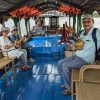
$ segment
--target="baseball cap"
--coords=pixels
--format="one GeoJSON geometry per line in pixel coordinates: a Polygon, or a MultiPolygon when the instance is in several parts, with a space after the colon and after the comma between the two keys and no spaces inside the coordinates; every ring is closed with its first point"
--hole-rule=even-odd
{"type": "Polygon", "coordinates": [[[84,16],[83,14],[83,19],[81,20],[88,19],[93,19],[94,21],[93,15],[89,14],[85,14],[84,16]]]}
{"type": "Polygon", "coordinates": [[[11,28],[11,33],[13,30],[17,30],[19,29],[15,26],[11,28]]]}

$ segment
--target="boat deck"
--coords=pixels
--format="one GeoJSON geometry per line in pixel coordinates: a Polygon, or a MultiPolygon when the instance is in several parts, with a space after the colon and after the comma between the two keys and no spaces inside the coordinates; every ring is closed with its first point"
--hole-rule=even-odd
{"type": "MultiPolygon", "coordinates": [[[[60,85],[63,84],[63,81],[61,77],[58,72],[57,68],[58,66],[57,67],[57,63],[59,59],[59,58],[44,57],[36,59],[36,62],[32,64],[30,65],[32,65],[32,69],[27,71],[19,71],[21,70],[17,69],[17,75],[15,79],[10,79],[8,82],[8,86],[5,86],[1,87],[0,94],[0,100],[71,100],[71,95],[67,96],[61,94],[61,93],[63,90],[64,89],[60,88],[60,85]]],[[[61,59],[61,56],[60,58],[61,59]]]]}

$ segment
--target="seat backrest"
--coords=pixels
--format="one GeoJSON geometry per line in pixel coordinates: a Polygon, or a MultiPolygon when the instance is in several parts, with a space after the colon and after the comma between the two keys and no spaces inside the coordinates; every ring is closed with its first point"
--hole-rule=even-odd
{"type": "Polygon", "coordinates": [[[3,57],[3,55],[1,51],[0,53],[0,59],[4,58],[3,57]]]}
{"type": "Polygon", "coordinates": [[[76,100],[100,100],[100,65],[86,65],[80,69],[80,74],[79,72],[80,78],[79,76],[79,81],[77,81],[75,82],[76,92],[76,100]]]}
{"type": "Polygon", "coordinates": [[[3,57],[3,54],[1,48],[1,44],[0,47],[0,59],[4,58],[3,57]]]}

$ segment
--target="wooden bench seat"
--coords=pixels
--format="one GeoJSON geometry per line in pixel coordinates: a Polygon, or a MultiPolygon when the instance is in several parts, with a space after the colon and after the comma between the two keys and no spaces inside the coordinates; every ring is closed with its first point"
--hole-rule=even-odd
{"type": "Polygon", "coordinates": [[[86,65],[82,67],[79,72],[79,80],[75,82],[76,94],[76,99],[79,100],[100,100],[100,65],[86,65]]]}
{"type": "MultiPolygon", "coordinates": [[[[74,100],[74,95],[76,95],[76,93],[75,90],[76,92],[75,87],[75,82],[78,82],[79,80],[79,75],[80,69],[72,69],[71,78],[71,90],[72,96],[72,100],[74,100]]],[[[75,51],[65,51],[65,57],[73,56],[74,52],[75,51]]],[[[100,65],[100,61],[98,61],[100,60],[96,61],[95,65],[96,63],[96,65],[100,65]]],[[[87,65],[90,66],[92,65],[87,65]]],[[[85,76],[85,78],[86,78],[86,77],[85,76]]],[[[89,76],[89,78],[90,78],[90,77],[89,76]]]]}
{"type": "Polygon", "coordinates": [[[15,68],[14,61],[16,58],[17,57],[13,57],[3,56],[3,51],[0,51],[0,70],[4,70],[3,69],[5,70],[4,73],[0,78],[1,80],[5,75],[7,79],[8,75],[7,67],[8,68],[11,70],[12,70],[14,78],[16,74],[15,68]]]}

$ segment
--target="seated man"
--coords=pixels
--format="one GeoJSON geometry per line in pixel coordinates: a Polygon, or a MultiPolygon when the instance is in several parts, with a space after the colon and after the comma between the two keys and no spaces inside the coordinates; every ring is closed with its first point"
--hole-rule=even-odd
{"type": "Polygon", "coordinates": [[[9,36],[10,41],[14,43],[15,41],[16,43],[17,44],[21,46],[22,42],[24,41],[24,36],[23,38],[18,34],[18,30],[17,27],[14,26],[13,28],[12,26],[11,33],[9,36]]]}
{"type": "MultiPolygon", "coordinates": [[[[92,38],[92,33],[94,29],[93,26],[94,20],[92,15],[88,14],[86,14],[85,16],[84,14],[83,21],[84,32],[83,30],[80,36],[81,39],[83,40],[84,44],[82,49],[80,50],[76,50],[76,54],[70,57],[65,58],[59,61],[58,64],[58,68],[59,74],[60,72],[64,80],[64,85],[61,86],[63,87],[66,89],[61,93],[66,94],[70,94],[71,92],[71,70],[74,68],[80,68],[85,65],[87,64],[91,64],[94,63],[95,59],[95,53],[96,51],[95,44],[92,38]]],[[[97,45],[99,49],[100,47],[100,29],[97,29],[96,33],[97,41],[97,45]]]]}
{"type": "MultiPolygon", "coordinates": [[[[18,34],[18,30],[17,27],[14,26],[13,28],[12,26],[11,33],[9,36],[9,40],[10,38],[11,42],[15,43],[17,47],[20,47],[27,50],[32,48],[31,47],[31,46],[24,44],[24,42],[25,38],[23,37],[24,38],[19,38],[22,37],[18,34]]],[[[35,62],[35,60],[31,58],[30,59],[29,57],[28,62],[35,62]]],[[[29,55],[30,57],[32,56],[30,55],[29,55]]]]}
{"type": "Polygon", "coordinates": [[[33,27],[32,34],[34,36],[41,35],[45,35],[45,30],[43,28],[43,21],[38,19],[36,22],[36,26],[33,27]]]}
{"type": "Polygon", "coordinates": [[[10,30],[8,27],[3,27],[2,26],[1,31],[2,36],[0,38],[0,42],[1,48],[3,51],[7,51],[8,52],[8,56],[13,57],[17,57],[19,59],[21,67],[23,67],[27,65],[27,51],[24,49],[16,49],[16,47],[15,49],[16,43],[12,43],[8,38],[8,36],[7,36],[10,30]]]}

